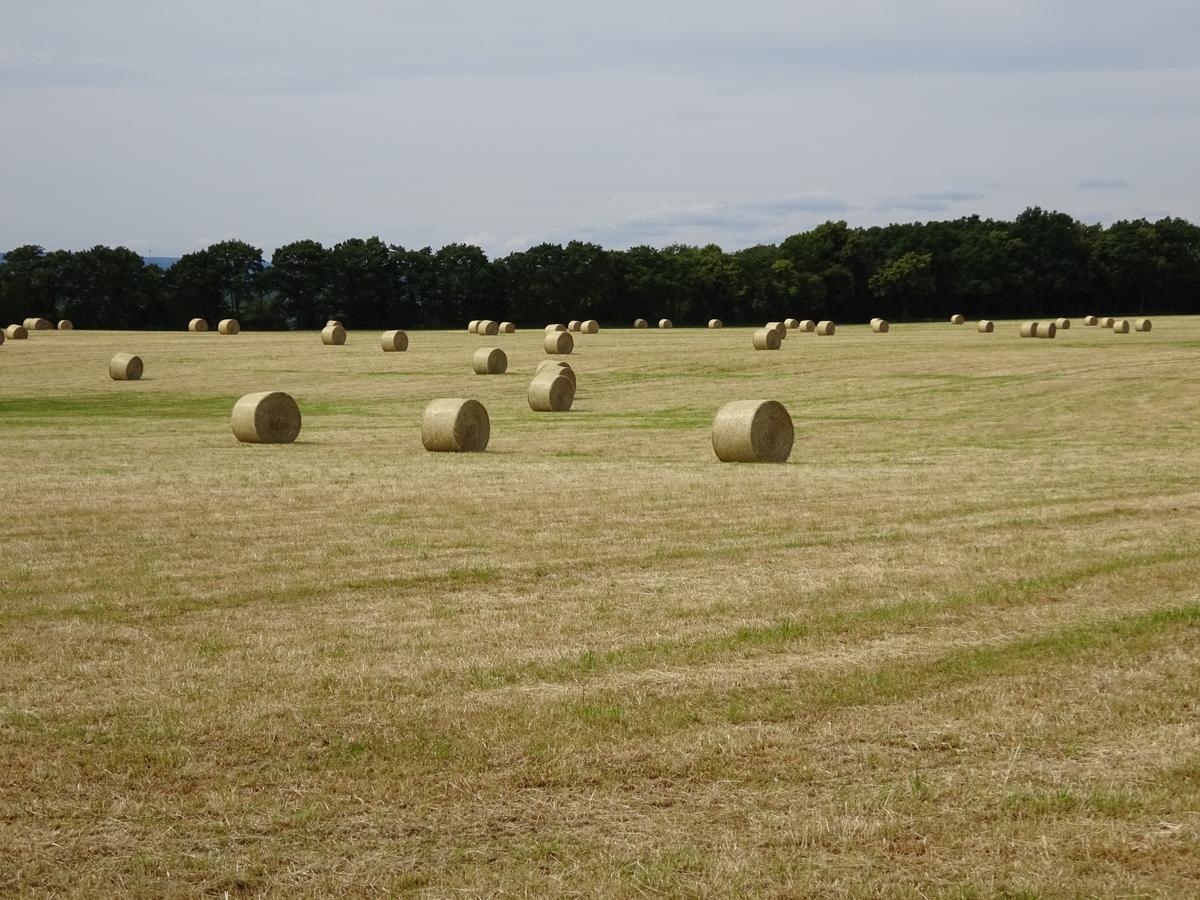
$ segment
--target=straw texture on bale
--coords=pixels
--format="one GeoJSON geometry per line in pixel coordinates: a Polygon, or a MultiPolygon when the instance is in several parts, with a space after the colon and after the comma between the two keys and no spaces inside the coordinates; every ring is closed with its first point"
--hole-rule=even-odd
{"type": "Polygon", "coordinates": [[[567,331],[567,327],[562,324],[550,324],[545,327],[545,332],[563,332],[567,331]]]}
{"type": "Polygon", "coordinates": [[[559,361],[547,360],[539,363],[535,370],[535,376],[542,375],[547,372],[568,377],[572,382],[577,384],[577,377],[575,372],[571,366],[566,361],[559,361]]]}
{"type": "Polygon", "coordinates": [[[192,318],[188,324],[188,331],[196,333],[208,332],[208,322],[202,318],[192,318]]]}
{"type": "Polygon", "coordinates": [[[1056,329],[1062,330],[1066,330],[1070,329],[1071,323],[1069,319],[1065,318],[1059,318],[1055,320],[1056,329]]]}
{"type": "Polygon", "coordinates": [[[301,430],[301,413],[295,400],[285,392],[269,391],[252,393],[241,397],[234,406],[231,418],[233,432],[238,441],[248,443],[293,443],[301,430]]]}
{"type": "Polygon", "coordinates": [[[954,325],[961,325],[965,323],[965,317],[960,314],[955,314],[950,317],[950,323],[954,325]]]}
{"type": "Polygon", "coordinates": [[[119,352],[112,357],[109,364],[109,375],[114,380],[139,380],[144,372],[143,362],[139,356],[125,352],[119,352]]]}
{"type": "Polygon", "coordinates": [[[552,371],[546,370],[536,375],[530,383],[528,391],[528,404],[533,411],[554,412],[566,411],[570,409],[576,392],[576,381],[565,374],[557,374],[552,371]]]}
{"type": "Polygon", "coordinates": [[[326,323],[325,327],[330,327],[335,326],[344,328],[343,324],[339,320],[333,319],[329,319],[326,323]]]}
{"type": "Polygon", "coordinates": [[[321,331],[321,340],[324,345],[335,346],[340,346],[346,344],[347,335],[346,331],[341,325],[335,324],[333,325],[328,325],[321,331]]]}
{"type": "Polygon", "coordinates": [[[402,352],[407,350],[408,346],[408,338],[406,332],[402,330],[391,330],[383,332],[381,339],[381,345],[384,352],[402,352]]]}
{"type": "Polygon", "coordinates": [[[800,320],[793,318],[788,318],[784,320],[784,324],[788,330],[793,330],[798,329],[800,324],[800,320]]]}
{"type": "Polygon", "coordinates": [[[1094,326],[1098,325],[1099,321],[1098,317],[1094,315],[1088,315],[1084,317],[1083,322],[1085,326],[1094,326]]]}
{"type": "Polygon", "coordinates": [[[718,329],[723,328],[723,324],[722,320],[714,318],[709,320],[707,327],[710,329],[718,329]]]}
{"type": "Polygon", "coordinates": [[[57,325],[57,330],[61,331],[72,330],[74,329],[73,323],[69,320],[63,320],[59,321],[57,325]]]}
{"type": "Polygon", "coordinates": [[[6,327],[5,332],[6,337],[11,340],[24,340],[28,338],[28,329],[22,325],[12,324],[6,327]]]}
{"type": "Polygon", "coordinates": [[[752,336],[752,344],[755,350],[779,350],[781,346],[782,340],[779,332],[772,328],[764,328],[755,331],[752,336]]]}
{"type": "Polygon", "coordinates": [[[480,348],[475,351],[472,360],[472,366],[475,374],[503,374],[507,368],[507,356],[501,348],[480,348]]]}
{"type": "Polygon", "coordinates": [[[890,329],[890,325],[886,320],[879,318],[873,318],[870,323],[872,331],[875,333],[888,333],[890,329]]]}
{"type": "Polygon", "coordinates": [[[480,320],[477,325],[476,334],[487,336],[492,336],[499,333],[499,323],[492,320],[480,320]]]}
{"type": "Polygon", "coordinates": [[[1146,318],[1141,318],[1134,321],[1134,330],[1138,332],[1150,332],[1152,329],[1152,321],[1146,318]]]}
{"type": "Polygon", "coordinates": [[[1026,322],[1021,325],[1019,331],[1021,337],[1026,338],[1036,337],[1038,322],[1033,321],[1031,322],[1026,322]]]}
{"type": "Polygon", "coordinates": [[[742,400],[727,403],[718,410],[712,425],[712,443],[715,454],[723,462],[786,462],[790,455],[794,440],[794,430],[792,420],[785,407],[775,400],[742,400]]]}
{"type": "Polygon", "coordinates": [[[240,323],[235,319],[222,319],[218,324],[218,332],[222,335],[237,335],[240,331],[240,323]]]}
{"type": "Polygon", "coordinates": [[[421,430],[422,444],[428,452],[480,452],[486,449],[490,438],[490,421],[486,408],[475,399],[445,398],[432,400],[423,412],[421,430]]]}
{"type": "Polygon", "coordinates": [[[1126,334],[1130,332],[1130,324],[1127,320],[1119,319],[1114,321],[1113,328],[1114,333],[1126,334]]]}
{"type": "Polygon", "coordinates": [[[977,327],[978,333],[992,333],[994,330],[994,323],[990,320],[980,320],[977,327]]]}
{"type": "Polygon", "coordinates": [[[544,337],[544,349],[547,354],[570,354],[573,350],[574,343],[572,335],[566,331],[560,331],[556,332],[547,332],[544,337]]]}
{"type": "Polygon", "coordinates": [[[24,324],[27,330],[34,331],[49,330],[53,330],[53,324],[48,320],[44,318],[33,317],[25,319],[24,324]]]}
{"type": "Polygon", "coordinates": [[[634,320],[633,327],[636,329],[643,329],[648,328],[649,324],[648,321],[642,318],[639,318],[634,320]]]}
{"type": "Polygon", "coordinates": [[[1057,330],[1057,326],[1054,322],[1042,323],[1040,322],[1036,324],[1035,335],[1038,338],[1052,339],[1056,336],[1057,330]]]}
{"type": "Polygon", "coordinates": [[[587,334],[597,334],[599,330],[599,324],[597,320],[584,320],[581,324],[580,332],[587,334]]]}
{"type": "Polygon", "coordinates": [[[780,332],[781,341],[787,337],[786,333],[787,328],[782,321],[770,321],[766,323],[765,327],[780,332]]]}
{"type": "Polygon", "coordinates": [[[476,333],[477,327],[479,323],[479,320],[470,320],[468,326],[467,331],[470,335],[476,333]]]}
{"type": "Polygon", "coordinates": [[[512,334],[516,332],[515,324],[511,322],[501,322],[499,326],[499,333],[504,334],[512,334]]]}
{"type": "Polygon", "coordinates": [[[568,323],[568,331],[577,333],[580,332],[582,323],[580,320],[570,320],[568,323]]]}
{"type": "Polygon", "coordinates": [[[832,321],[825,320],[818,323],[816,329],[816,334],[824,336],[831,336],[835,334],[836,330],[836,324],[832,321]]]}
{"type": "Polygon", "coordinates": [[[1115,320],[1113,317],[1104,317],[1100,319],[1100,326],[1104,328],[1112,328],[1114,324],[1115,320]]]}
{"type": "Polygon", "coordinates": [[[668,319],[664,318],[659,320],[658,327],[661,329],[669,329],[673,327],[673,323],[668,319]]]}
{"type": "Polygon", "coordinates": [[[809,320],[801,320],[798,331],[808,333],[813,333],[816,329],[816,322],[813,320],[809,320]]]}

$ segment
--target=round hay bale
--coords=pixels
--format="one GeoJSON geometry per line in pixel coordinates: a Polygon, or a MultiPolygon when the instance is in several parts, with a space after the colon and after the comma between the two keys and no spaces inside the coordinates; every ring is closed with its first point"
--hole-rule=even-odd
{"type": "Polygon", "coordinates": [[[597,334],[599,330],[599,325],[597,320],[584,320],[581,324],[580,332],[587,334],[597,334]]]}
{"type": "Polygon", "coordinates": [[[786,339],[787,326],[781,321],[770,321],[766,323],[764,327],[775,330],[780,332],[781,340],[786,339]]]}
{"type": "Polygon", "coordinates": [[[4,330],[0,330],[0,345],[2,345],[6,339],[5,332],[4,330]]]}
{"type": "Polygon", "coordinates": [[[1056,328],[1060,330],[1069,330],[1071,325],[1070,319],[1065,318],[1059,318],[1055,320],[1056,328]]]}
{"type": "Polygon", "coordinates": [[[202,318],[192,318],[188,324],[188,332],[200,333],[207,332],[209,327],[207,321],[202,318]]]}
{"type": "Polygon", "coordinates": [[[53,325],[48,319],[37,317],[24,319],[24,325],[28,331],[53,330],[53,325]]]}
{"type": "Polygon", "coordinates": [[[805,319],[807,320],[801,320],[798,330],[802,332],[811,333],[816,331],[816,321],[805,319]]]}
{"type": "Polygon", "coordinates": [[[786,462],[790,455],[794,440],[794,428],[790,415],[780,402],[769,400],[742,400],[727,403],[718,410],[712,425],[712,443],[715,454],[723,462],[786,462]]]}
{"type": "Polygon", "coordinates": [[[1099,321],[1098,317],[1094,315],[1088,315],[1084,317],[1083,322],[1085,326],[1097,326],[1099,321]]]}
{"type": "Polygon", "coordinates": [[[321,331],[321,340],[324,345],[331,346],[340,346],[346,344],[347,335],[346,330],[338,323],[333,325],[328,325],[321,331]]]}
{"type": "Polygon", "coordinates": [[[570,409],[576,392],[576,381],[565,374],[557,374],[548,370],[534,376],[528,388],[528,404],[533,411],[553,412],[566,411],[570,409]]]}
{"type": "Polygon", "coordinates": [[[218,333],[222,335],[237,335],[240,331],[240,323],[235,319],[230,318],[221,320],[218,324],[218,333]]]}
{"type": "Polygon", "coordinates": [[[34,317],[27,317],[23,320],[22,325],[28,330],[36,330],[35,322],[38,320],[34,317]]]}
{"type": "Polygon", "coordinates": [[[470,320],[468,326],[467,333],[472,334],[477,333],[477,327],[479,323],[479,320],[470,320]]]}
{"type": "Polygon", "coordinates": [[[950,323],[954,325],[961,325],[965,323],[965,317],[960,314],[955,314],[950,317],[950,323]]]}
{"type": "Polygon", "coordinates": [[[501,348],[480,348],[475,351],[472,360],[472,366],[475,373],[484,375],[493,374],[503,374],[507,368],[507,356],[501,348]]]}
{"type": "Polygon", "coordinates": [[[715,318],[708,321],[707,326],[710,329],[718,329],[723,328],[723,324],[722,320],[715,318]]]}
{"type": "Polygon", "coordinates": [[[560,354],[564,355],[569,354],[573,351],[574,341],[570,333],[566,331],[558,331],[554,332],[546,332],[543,343],[544,349],[547,354],[560,354]]]}
{"type": "Polygon", "coordinates": [[[490,421],[486,408],[475,399],[445,398],[432,400],[423,412],[421,430],[422,443],[426,450],[432,452],[481,452],[485,450],[490,438],[490,421]]]}
{"type": "Polygon", "coordinates": [[[28,330],[24,325],[12,324],[6,327],[5,332],[6,338],[10,340],[24,340],[28,338],[28,330]]]}
{"type": "Polygon", "coordinates": [[[639,318],[634,320],[633,327],[636,329],[643,329],[648,328],[649,322],[643,318],[639,318]]]}
{"type": "Polygon", "coordinates": [[[1113,317],[1104,317],[1100,319],[1100,327],[1105,328],[1112,328],[1114,324],[1115,320],[1113,317]]]}
{"type": "Polygon", "coordinates": [[[1130,332],[1130,324],[1128,320],[1118,319],[1114,321],[1112,329],[1114,333],[1126,334],[1130,332]]]}
{"type": "Polygon", "coordinates": [[[870,323],[872,331],[875,333],[888,333],[890,330],[890,325],[888,321],[880,318],[873,318],[870,323]]]}
{"type": "Polygon", "coordinates": [[[1035,336],[1038,338],[1052,339],[1056,336],[1057,330],[1057,326],[1054,322],[1042,323],[1038,322],[1035,331],[1035,336]]]}
{"type": "Polygon", "coordinates": [[[658,327],[661,329],[668,329],[673,328],[673,323],[668,319],[664,318],[659,320],[658,327]]]}
{"type": "Polygon", "coordinates": [[[1152,329],[1152,322],[1147,318],[1140,318],[1135,320],[1134,325],[1134,330],[1138,332],[1150,332],[1152,329]]]}
{"type": "Polygon", "coordinates": [[[546,326],[544,330],[547,332],[563,332],[567,331],[567,327],[565,325],[558,323],[552,324],[546,326]]]}
{"type": "Polygon", "coordinates": [[[408,346],[408,338],[406,332],[402,330],[391,330],[383,332],[381,339],[381,344],[383,352],[402,352],[407,350],[408,346]]]}
{"type": "Polygon", "coordinates": [[[836,330],[836,324],[832,321],[825,320],[818,323],[816,329],[816,334],[823,336],[831,336],[835,334],[836,330]]]}
{"type": "Polygon", "coordinates": [[[139,356],[125,352],[119,352],[112,357],[109,364],[109,372],[111,379],[119,381],[128,381],[140,379],[144,371],[143,362],[139,356]]]}
{"type": "Polygon", "coordinates": [[[764,327],[755,331],[752,336],[752,344],[755,350],[780,350],[782,339],[779,332],[772,328],[768,328],[764,327]]]}
{"type": "Polygon", "coordinates": [[[785,327],[790,330],[794,330],[798,329],[800,324],[800,320],[793,318],[785,318],[784,323],[785,327]]]}
{"type": "Polygon", "coordinates": [[[547,360],[539,363],[535,370],[535,376],[541,375],[548,371],[552,372],[556,375],[561,375],[569,378],[572,382],[577,384],[577,377],[575,372],[567,361],[547,360]]]}
{"type": "Polygon", "coordinates": [[[499,333],[504,334],[512,334],[516,332],[515,324],[511,322],[501,322],[499,326],[499,333]]]}
{"type": "Polygon", "coordinates": [[[580,320],[570,320],[568,323],[568,331],[577,333],[580,332],[582,323],[580,320]]]}
{"type": "Polygon", "coordinates": [[[480,335],[489,336],[493,336],[499,334],[499,326],[498,322],[491,320],[480,320],[477,325],[476,333],[480,335]]]}
{"type": "Polygon", "coordinates": [[[335,326],[344,328],[343,324],[339,320],[333,319],[328,319],[325,325],[326,328],[335,326]]]}
{"type": "Polygon", "coordinates": [[[990,320],[980,320],[977,327],[978,333],[992,333],[994,330],[994,323],[990,320]]]}
{"type": "Polygon", "coordinates": [[[68,331],[74,329],[73,323],[69,320],[64,319],[59,321],[57,325],[57,330],[62,331],[68,331]]]}
{"type": "Polygon", "coordinates": [[[1038,325],[1036,321],[1026,322],[1021,325],[1019,331],[1021,337],[1026,338],[1035,337],[1038,325]]]}
{"type": "Polygon", "coordinates": [[[301,413],[295,400],[285,392],[269,391],[248,394],[238,400],[233,409],[231,419],[233,432],[238,441],[249,443],[293,443],[301,430],[301,413]]]}

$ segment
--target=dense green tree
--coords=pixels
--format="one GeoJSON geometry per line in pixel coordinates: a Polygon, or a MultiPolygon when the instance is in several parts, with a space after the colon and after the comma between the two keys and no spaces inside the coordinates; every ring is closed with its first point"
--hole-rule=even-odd
{"type": "Polygon", "coordinates": [[[299,328],[320,328],[327,319],[345,315],[344,311],[334,307],[329,299],[332,264],[331,255],[318,241],[302,240],[279,247],[272,255],[271,266],[264,273],[266,284],[275,294],[284,315],[293,326],[299,328]]]}

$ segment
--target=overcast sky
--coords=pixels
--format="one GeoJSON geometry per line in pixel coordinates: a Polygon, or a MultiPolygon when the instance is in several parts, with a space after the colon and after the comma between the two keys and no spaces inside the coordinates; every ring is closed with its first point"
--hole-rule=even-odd
{"type": "Polygon", "coordinates": [[[838,0],[757,0],[704,4],[690,0],[616,0],[587,4],[558,0],[309,3],[296,0],[99,3],[42,0],[0,8],[0,250],[27,242],[76,250],[100,243],[173,256],[233,235],[270,250],[287,241],[374,235],[413,248],[469,240],[496,256],[546,240],[591,239],[610,247],[716,242],[729,249],[773,241],[832,217],[863,225],[979,214],[1010,218],[1031,204],[1060,209],[1089,221],[1176,215],[1200,221],[1200,1],[1113,0],[838,0]]]}

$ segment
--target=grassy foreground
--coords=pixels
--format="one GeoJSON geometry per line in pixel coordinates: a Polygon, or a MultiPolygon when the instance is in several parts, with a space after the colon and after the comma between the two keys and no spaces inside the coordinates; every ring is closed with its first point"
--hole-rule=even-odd
{"type": "Polygon", "coordinates": [[[534,329],[503,337],[412,332],[409,353],[382,354],[376,332],[352,332],[345,348],[323,347],[315,334],[39,333],[0,346],[0,460],[6,481],[0,525],[0,890],[10,894],[158,896],[407,892],[430,895],[1188,896],[1200,887],[1200,319],[1156,319],[1154,333],[1121,335],[1077,323],[1053,341],[1019,339],[1010,321],[989,336],[946,324],[840,329],[835,337],[791,334],[780,352],[753,352],[748,330],[610,330],[575,337],[579,393],[569,414],[532,414],[524,401],[529,372],[545,357],[534,329]],[[720,465],[710,451],[709,424],[723,401],[758,397],[782,400],[797,425],[796,447],[787,466],[720,465]],[[492,443],[484,455],[427,454],[420,445],[419,416],[429,398],[476,397],[492,414],[492,443]],[[267,388],[292,392],[305,417],[293,446],[238,445],[228,415],[238,395],[267,388]],[[490,344],[508,350],[509,375],[471,375],[471,350],[490,344]],[[143,355],[144,381],[110,382],[106,360],[119,349],[143,355]]]}

